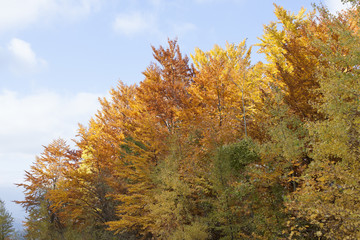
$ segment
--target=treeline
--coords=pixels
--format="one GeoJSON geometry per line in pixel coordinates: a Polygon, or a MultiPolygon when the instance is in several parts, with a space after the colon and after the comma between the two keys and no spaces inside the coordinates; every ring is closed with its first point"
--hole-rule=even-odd
{"type": "Polygon", "coordinates": [[[71,149],[64,140],[58,139],[48,145],[26,173],[24,183],[18,185],[24,188],[25,200],[17,202],[23,205],[29,214],[26,220],[27,239],[182,239],[360,239],[360,34],[359,5],[354,1],[351,8],[333,17],[324,6],[315,7],[314,12],[293,14],[275,5],[277,21],[266,25],[259,44],[261,53],[265,54],[267,63],[250,64],[251,50],[244,41],[239,44],[228,44],[223,48],[217,45],[207,53],[197,48],[191,57],[193,64],[181,52],[176,40],[169,40],[166,47],[152,48],[155,61],[143,72],[145,79],[137,85],[126,85],[121,82],[110,91],[111,97],[101,99],[101,108],[86,126],[79,127],[76,149],[71,149]]]}

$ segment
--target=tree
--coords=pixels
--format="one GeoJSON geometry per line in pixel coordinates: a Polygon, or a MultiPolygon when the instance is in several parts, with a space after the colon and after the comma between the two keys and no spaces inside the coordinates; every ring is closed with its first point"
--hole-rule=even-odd
{"type": "Polygon", "coordinates": [[[153,191],[153,195],[150,199],[149,207],[150,217],[152,219],[151,232],[156,239],[190,239],[207,239],[208,235],[206,225],[199,215],[194,214],[196,206],[196,204],[194,200],[193,191],[187,178],[184,178],[181,166],[180,165],[185,155],[182,151],[187,151],[182,148],[175,142],[169,143],[171,147],[169,156],[162,160],[156,168],[153,173],[154,184],[157,184],[153,191]]]}
{"type": "Polygon", "coordinates": [[[79,132],[80,139],[77,143],[80,150],[77,151],[77,164],[63,172],[63,179],[59,182],[58,187],[50,192],[48,197],[52,204],[52,208],[58,211],[61,218],[67,222],[67,226],[76,229],[80,229],[90,235],[114,235],[110,232],[106,231],[107,226],[104,223],[117,219],[115,212],[116,202],[111,195],[116,191],[115,186],[119,187],[119,184],[114,177],[114,162],[112,161],[116,151],[104,139],[105,134],[102,130],[103,123],[99,120],[90,119],[88,128],[80,127],[79,132]]]}
{"type": "Polygon", "coordinates": [[[261,40],[259,53],[265,53],[267,61],[265,75],[279,88],[284,92],[284,99],[291,109],[293,111],[303,119],[313,119],[317,118],[317,112],[311,104],[311,102],[316,102],[318,97],[318,92],[313,91],[318,87],[317,78],[315,74],[317,67],[320,63],[317,57],[320,55],[319,50],[311,45],[311,40],[306,31],[311,25],[312,14],[305,14],[305,9],[303,9],[296,15],[289,12],[279,6],[275,5],[275,15],[279,20],[264,26],[264,33],[261,40]]]}
{"type": "Polygon", "coordinates": [[[293,194],[294,199],[290,207],[298,216],[306,219],[319,228],[317,235],[332,239],[360,239],[360,213],[359,209],[360,195],[360,167],[359,163],[360,149],[360,77],[359,64],[360,58],[359,11],[350,9],[346,12],[333,16],[325,8],[318,8],[320,15],[320,24],[324,24],[328,38],[314,38],[313,43],[322,53],[320,60],[328,63],[319,68],[318,74],[320,81],[317,91],[322,94],[319,103],[314,105],[323,116],[323,120],[308,122],[307,126],[311,139],[310,155],[314,159],[302,177],[302,186],[293,194]]]}
{"type": "Polygon", "coordinates": [[[268,62],[251,65],[250,59],[251,49],[246,47],[245,41],[238,44],[226,44],[224,48],[217,45],[207,53],[197,48],[192,58],[195,68],[186,56],[182,55],[176,40],[168,40],[168,47],[152,48],[155,61],[143,72],[145,79],[137,85],[128,86],[120,82],[117,88],[110,90],[110,98],[100,99],[101,108],[86,126],[79,126],[77,148],[73,151],[61,138],[49,144],[26,173],[24,183],[18,185],[24,188],[25,200],[20,202],[29,214],[26,223],[28,239],[168,239],[172,240],[213,239],[360,239],[360,24],[359,0],[342,0],[353,3],[353,7],[333,17],[326,8],[317,7],[318,14],[301,11],[295,15],[275,5],[275,14],[278,20],[266,25],[259,45],[268,62]]]}
{"type": "Polygon", "coordinates": [[[346,3],[350,3],[356,6],[358,6],[360,3],[360,1],[358,0],[341,0],[341,2],[346,3]]]}
{"type": "Polygon", "coordinates": [[[13,226],[13,221],[14,221],[11,215],[5,208],[5,203],[0,198],[0,240],[6,240],[12,233],[14,231],[13,226]]]}
{"type": "Polygon", "coordinates": [[[312,230],[316,228],[309,221],[302,218],[296,218],[290,215],[294,212],[288,210],[287,200],[291,193],[295,192],[299,186],[299,178],[312,160],[309,153],[309,132],[306,126],[306,121],[314,121],[322,118],[322,114],[317,111],[315,104],[319,102],[320,92],[316,91],[319,86],[319,77],[317,73],[319,67],[327,63],[320,60],[321,51],[311,43],[314,36],[324,37],[325,30],[315,21],[313,13],[305,14],[304,8],[296,15],[291,13],[280,7],[275,5],[275,14],[278,20],[264,27],[264,33],[260,45],[260,52],[265,53],[268,62],[265,66],[264,77],[270,79],[270,91],[265,94],[264,99],[265,103],[262,112],[265,117],[262,126],[264,136],[260,143],[262,161],[252,174],[256,178],[261,180],[257,182],[258,190],[276,197],[268,189],[276,186],[278,205],[281,209],[279,213],[279,231],[286,231],[286,223],[293,222],[292,227],[296,226],[300,227],[307,226],[308,232],[303,231],[303,237],[313,238],[312,230]]]}
{"type": "MultiPolygon", "coordinates": [[[[148,206],[154,184],[150,177],[154,167],[162,161],[169,152],[168,139],[176,135],[181,136],[181,124],[187,117],[182,115],[189,106],[189,95],[187,91],[193,77],[193,69],[189,66],[187,56],[183,57],[176,40],[168,40],[169,48],[161,47],[157,49],[153,47],[154,57],[158,62],[150,65],[144,73],[145,79],[134,90],[133,94],[124,95],[123,87],[117,94],[113,91],[113,108],[124,122],[119,121],[114,125],[114,129],[122,129],[124,138],[120,145],[119,173],[126,182],[126,191],[116,194],[116,199],[122,203],[118,208],[117,213],[120,219],[108,223],[111,229],[117,232],[121,232],[127,229],[135,231],[143,235],[151,235],[150,231],[152,220],[149,216],[148,206]],[[126,99],[126,105],[122,104],[124,99],[126,99]]],[[[180,145],[182,138],[178,138],[180,145]]]]}
{"type": "Polygon", "coordinates": [[[251,191],[252,186],[249,186],[247,179],[245,168],[250,164],[258,160],[258,157],[256,153],[250,149],[251,142],[248,140],[242,140],[242,141],[228,145],[221,146],[214,157],[211,181],[213,185],[214,193],[215,197],[212,202],[213,206],[211,217],[213,222],[212,224],[215,231],[219,231],[220,239],[236,239],[241,236],[250,236],[253,231],[252,227],[247,220],[249,218],[248,211],[248,207],[245,196],[251,191]],[[243,224],[245,222],[248,224],[243,224]]]}
{"type": "Polygon", "coordinates": [[[36,157],[34,164],[30,167],[30,171],[25,171],[25,183],[17,184],[17,186],[24,188],[25,200],[16,202],[24,207],[27,212],[34,215],[33,221],[29,221],[25,223],[28,233],[32,231],[38,231],[36,225],[32,228],[34,221],[35,223],[42,218],[46,223],[45,225],[50,234],[47,239],[57,239],[56,234],[62,234],[65,228],[64,222],[60,216],[60,210],[55,208],[50,198],[51,192],[57,190],[60,186],[64,178],[64,173],[76,163],[78,159],[75,154],[66,143],[63,139],[58,139],[51,142],[48,146],[44,146],[44,150],[42,154],[36,157]]]}
{"type": "Polygon", "coordinates": [[[49,203],[44,200],[39,202],[37,206],[33,206],[32,208],[27,211],[28,215],[25,222],[26,226],[25,234],[25,238],[31,240],[46,240],[51,239],[49,240],[63,239],[62,235],[63,231],[59,231],[59,230],[56,226],[51,219],[51,214],[49,214],[49,203]]]}
{"type": "Polygon", "coordinates": [[[159,120],[159,123],[167,128],[169,133],[173,133],[179,124],[179,114],[184,112],[189,106],[190,102],[188,88],[191,84],[194,73],[193,67],[189,65],[189,61],[188,57],[181,54],[177,40],[168,40],[169,47],[165,49],[161,46],[157,49],[153,46],[153,56],[157,62],[150,65],[143,73],[146,79],[140,83],[137,94],[138,98],[144,105],[148,111],[156,115],[159,120]]]}
{"type": "Polygon", "coordinates": [[[121,233],[132,232],[137,235],[145,235],[149,233],[149,228],[150,220],[146,209],[147,203],[147,198],[153,185],[150,176],[151,170],[157,160],[158,146],[163,144],[158,137],[155,126],[156,120],[153,115],[147,112],[143,104],[137,98],[137,88],[134,86],[126,86],[121,83],[117,89],[111,91],[112,98],[111,101],[103,101],[103,111],[98,115],[102,122],[107,122],[103,129],[105,133],[104,140],[113,147],[116,152],[112,157],[114,165],[114,178],[123,183],[123,188],[113,194],[115,200],[120,203],[116,208],[116,215],[120,219],[108,222],[109,228],[116,233],[121,233]]]}
{"type": "Polygon", "coordinates": [[[260,77],[262,69],[260,64],[255,67],[251,66],[250,59],[251,48],[247,49],[245,40],[238,44],[226,44],[225,49],[215,44],[214,48],[207,52],[196,49],[192,56],[197,72],[189,91],[191,95],[192,110],[191,111],[193,120],[191,123],[201,137],[199,140],[201,147],[209,150],[213,150],[224,144],[230,143],[247,135],[252,135],[255,131],[257,123],[257,113],[260,109],[262,92],[267,88],[266,79],[260,77]]]}

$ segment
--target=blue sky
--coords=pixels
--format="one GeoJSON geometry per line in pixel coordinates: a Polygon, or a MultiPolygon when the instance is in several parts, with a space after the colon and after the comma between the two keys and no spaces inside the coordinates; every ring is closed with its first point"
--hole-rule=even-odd
{"type": "MultiPolygon", "coordinates": [[[[262,35],[263,25],[275,19],[273,12],[273,2],[269,0],[0,0],[0,164],[0,199],[5,200],[7,209],[12,212],[18,227],[24,217],[24,210],[10,201],[22,199],[22,191],[13,185],[22,181],[24,174],[34,160],[36,155],[42,152],[42,146],[59,137],[69,140],[75,137],[78,123],[85,124],[98,108],[98,97],[106,96],[111,87],[115,87],[119,79],[128,84],[138,83],[143,80],[142,72],[153,60],[151,46],[166,45],[167,39],[177,37],[182,52],[189,55],[197,47],[203,50],[209,50],[216,44],[224,46],[226,42],[237,43],[248,37],[248,46],[258,42],[257,38],[262,35]]],[[[321,3],[315,0],[275,0],[274,2],[293,12],[299,11],[302,6],[311,10],[311,3],[321,3]]],[[[334,12],[343,8],[339,0],[323,0],[325,4],[334,12]]],[[[260,60],[261,56],[254,54],[253,61],[260,60]]]]}

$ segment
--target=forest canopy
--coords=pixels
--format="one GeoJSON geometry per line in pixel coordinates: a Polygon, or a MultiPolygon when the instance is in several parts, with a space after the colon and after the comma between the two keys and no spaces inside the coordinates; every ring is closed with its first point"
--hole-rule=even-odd
{"type": "Polygon", "coordinates": [[[139,84],[127,85],[120,81],[110,92],[110,97],[100,99],[101,107],[85,126],[79,125],[76,147],[72,148],[64,139],[56,139],[47,145],[24,176],[25,180],[17,186],[24,188],[25,200],[19,202],[29,214],[25,222],[27,239],[171,239],[178,240],[209,239],[360,239],[360,17],[359,1],[343,1],[351,3],[351,7],[333,16],[324,6],[316,6],[309,12],[302,10],[296,14],[276,5],[274,10],[277,20],[266,25],[257,45],[266,58],[264,62],[251,63],[252,46],[248,47],[245,40],[220,46],[216,45],[209,51],[197,49],[188,57],[181,52],[178,41],[169,39],[166,46],[152,47],[154,61],[143,72],[144,79],[139,84]]]}

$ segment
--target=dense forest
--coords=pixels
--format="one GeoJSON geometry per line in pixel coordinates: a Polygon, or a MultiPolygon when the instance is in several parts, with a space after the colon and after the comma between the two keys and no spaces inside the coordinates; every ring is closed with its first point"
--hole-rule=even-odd
{"type": "Polygon", "coordinates": [[[275,5],[276,21],[264,26],[264,32],[257,45],[266,62],[251,63],[252,48],[243,41],[237,44],[228,43],[223,47],[216,45],[209,51],[195,50],[190,59],[181,52],[177,40],[169,40],[167,46],[152,47],[154,60],[143,72],[144,78],[139,84],[129,85],[119,82],[117,87],[110,90],[110,97],[100,99],[101,107],[86,126],[79,125],[76,147],[70,147],[63,139],[57,139],[45,147],[25,175],[25,181],[17,186],[24,188],[25,200],[17,202],[26,209],[28,216],[25,223],[27,239],[59,240],[64,239],[162,239],[166,240],[245,239],[360,239],[360,7],[358,1],[351,1],[351,7],[335,16],[323,6],[316,6],[309,12],[303,10],[295,14],[275,5]]]}

